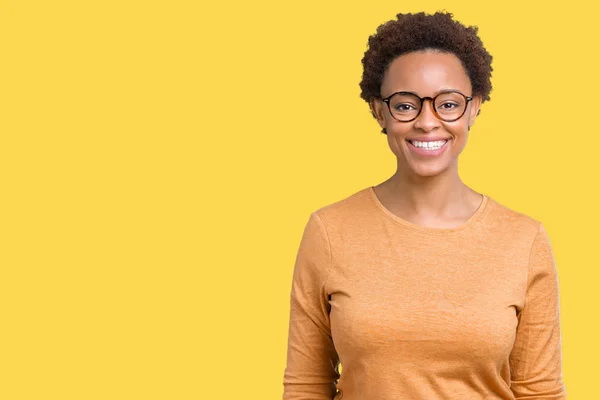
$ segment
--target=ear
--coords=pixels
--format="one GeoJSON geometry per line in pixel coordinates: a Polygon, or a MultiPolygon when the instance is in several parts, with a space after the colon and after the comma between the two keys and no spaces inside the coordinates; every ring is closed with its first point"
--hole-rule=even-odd
{"type": "Polygon", "coordinates": [[[372,114],[377,120],[382,129],[385,129],[384,106],[385,108],[385,106],[382,100],[377,98],[374,98],[369,102],[372,114]]]}
{"type": "Polygon", "coordinates": [[[469,127],[471,127],[474,123],[476,118],[479,114],[480,108],[482,101],[482,97],[480,96],[474,96],[472,101],[470,102],[469,123],[469,127]]]}

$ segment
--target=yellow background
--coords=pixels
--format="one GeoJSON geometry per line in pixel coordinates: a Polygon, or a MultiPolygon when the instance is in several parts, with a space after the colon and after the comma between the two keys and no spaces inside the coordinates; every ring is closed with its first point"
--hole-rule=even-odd
{"type": "Polygon", "coordinates": [[[0,399],[281,399],[286,353],[290,288],[293,265],[303,228],[311,211],[388,178],[395,171],[395,160],[359,92],[362,58],[369,35],[398,12],[449,10],[464,24],[479,26],[480,37],[494,58],[491,102],[485,102],[460,161],[460,176],[471,187],[516,210],[542,220],[552,240],[560,276],[564,379],[571,400],[597,397],[598,326],[598,203],[599,90],[597,53],[600,30],[598,7],[580,0],[553,7],[547,2],[446,2],[379,2],[313,1],[298,2],[68,1],[0,1],[0,351],[0,399]]]}

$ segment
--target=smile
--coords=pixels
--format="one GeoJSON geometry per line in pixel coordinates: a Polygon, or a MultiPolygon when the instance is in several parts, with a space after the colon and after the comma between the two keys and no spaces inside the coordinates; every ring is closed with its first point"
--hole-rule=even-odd
{"type": "Polygon", "coordinates": [[[442,154],[448,146],[447,147],[447,143],[451,140],[446,138],[446,140],[423,142],[415,140],[406,140],[409,144],[409,148],[415,155],[436,156],[442,154]]]}
{"type": "Polygon", "coordinates": [[[409,140],[407,141],[413,145],[413,146],[425,149],[434,150],[436,150],[442,147],[448,140],[448,139],[444,140],[436,141],[423,142],[415,140],[409,140]]]}

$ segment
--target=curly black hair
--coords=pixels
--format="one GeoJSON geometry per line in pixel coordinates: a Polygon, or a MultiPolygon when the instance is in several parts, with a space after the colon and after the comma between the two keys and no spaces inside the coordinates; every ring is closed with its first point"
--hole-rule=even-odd
{"type": "Polygon", "coordinates": [[[453,13],[439,11],[434,14],[418,13],[400,13],[396,15],[397,19],[381,24],[377,29],[375,34],[370,36],[368,42],[368,47],[362,59],[363,69],[362,79],[360,83],[361,92],[360,97],[370,104],[371,100],[375,98],[381,98],[380,90],[384,75],[390,63],[400,55],[411,52],[429,49],[452,53],[460,59],[471,81],[473,95],[482,97],[482,103],[490,99],[489,95],[492,89],[491,79],[492,67],[492,57],[485,48],[477,34],[478,30],[477,26],[466,27],[457,21],[453,20],[453,13]]]}

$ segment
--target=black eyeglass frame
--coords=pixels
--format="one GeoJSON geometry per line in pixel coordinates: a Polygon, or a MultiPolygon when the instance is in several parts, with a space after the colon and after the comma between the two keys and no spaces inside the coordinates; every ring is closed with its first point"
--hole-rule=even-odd
{"type": "Polygon", "coordinates": [[[440,120],[446,122],[453,122],[463,117],[467,110],[469,101],[473,100],[473,97],[464,95],[464,94],[457,90],[446,90],[439,93],[434,97],[419,97],[416,93],[408,91],[402,91],[396,92],[385,98],[382,98],[382,101],[387,104],[389,113],[396,121],[401,122],[411,122],[418,118],[424,107],[425,100],[430,100],[433,112],[436,117],[440,120]],[[465,106],[463,111],[461,115],[455,119],[449,120],[442,118],[437,112],[434,105],[437,97],[443,94],[447,94],[448,93],[455,93],[459,94],[465,98],[465,106]],[[390,99],[397,94],[408,94],[413,95],[420,100],[420,107],[418,112],[416,116],[409,120],[398,120],[394,115],[391,110],[390,99]]]}

